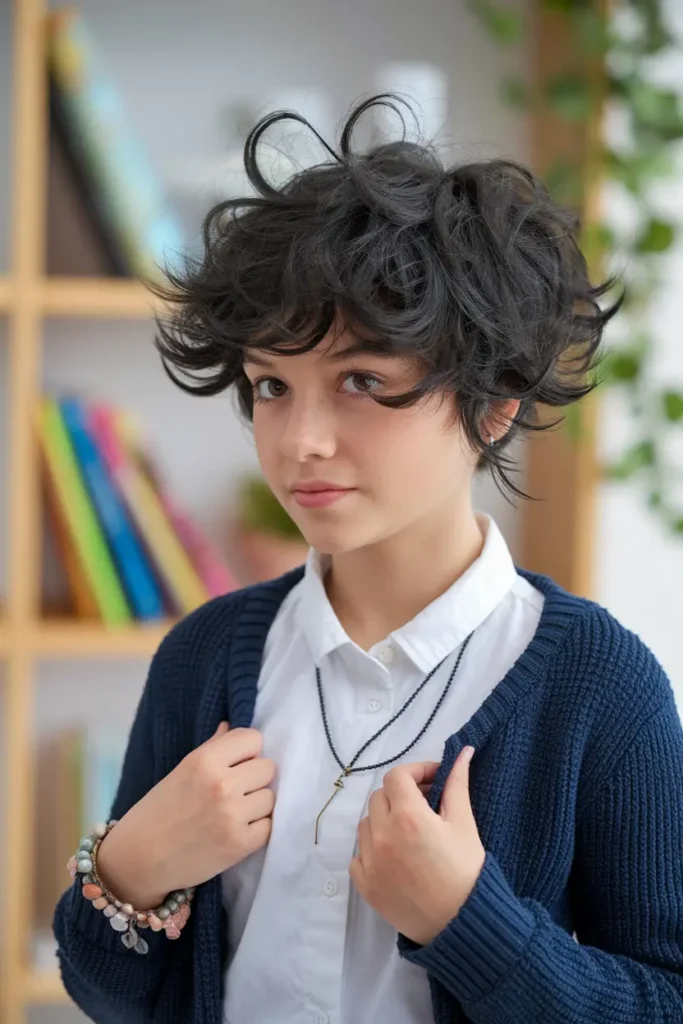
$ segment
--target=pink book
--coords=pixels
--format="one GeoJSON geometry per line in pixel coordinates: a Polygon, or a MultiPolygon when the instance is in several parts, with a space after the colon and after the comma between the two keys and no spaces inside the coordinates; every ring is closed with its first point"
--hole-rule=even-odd
{"type": "Polygon", "coordinates": [[[178,538],[185,549],[203,583],[211,597],[219,596],[239,588],[232,573],[216,548],[192,518],[182,509],[166,487],[148,451],[144,449],[134,423],[130,417],[120,410],[117,414],[117,424],[120,436],[130,458],[134,459],[153,484],[159,500],[178,538]]]}

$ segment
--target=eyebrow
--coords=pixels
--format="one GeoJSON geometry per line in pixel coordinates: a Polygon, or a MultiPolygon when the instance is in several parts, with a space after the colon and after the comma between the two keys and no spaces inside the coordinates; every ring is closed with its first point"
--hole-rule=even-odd
{"type": "MultiPolygon", "coordinates": [[[[328,357],[331,362],[335,363],[342,362],[355,355],[365,354],[389,357],[396,353],[387,350],[386,343],[367,339],[361,339],[335,352],[328,357]]],[[[249,363],[266,368],[270,368],[274,365],[271,359],[259,354],[254,349],[249,348],[244,359],[245,364],[249,363]]]]}

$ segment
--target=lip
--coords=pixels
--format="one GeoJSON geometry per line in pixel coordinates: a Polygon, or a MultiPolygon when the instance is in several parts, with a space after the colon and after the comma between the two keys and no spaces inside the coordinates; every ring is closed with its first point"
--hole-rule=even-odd
{"type": "Polygon", "coordinates": [[[343,488],[327,482],[309,482],[298,484],[292,488],[292,494],[296,503],[305,508],[316,508],[325,507],[335,503],[346,495],[352,492],[355,488],[343,488]]]}

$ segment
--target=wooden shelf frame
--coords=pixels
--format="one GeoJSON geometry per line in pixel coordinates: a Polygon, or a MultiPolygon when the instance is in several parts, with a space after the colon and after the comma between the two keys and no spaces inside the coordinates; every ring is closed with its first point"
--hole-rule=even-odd
{"type": "MultiPolygon", "coordinates": [[[[123,319],[147,319],[164,308],[155,297],[136,280],[96,278],[55,277],[40,278],[27,290],[36,312],[42,317],[97,317],[123,319]]],[[[17,285],[14,277],[0,277],[0,313],[10,313],[14,310],[17,285]]]]}
{"type": "Polygon", "coordinates": [[[0,1024],[24,1024],[32,1003],[63,1003],[67,998],[57,971],[38,973],[31,964],[32,880],[26,869],[33,843],[35,767],[33,757],[35,674],[39,660],[58,658],[151,658],[172,621],[111,630],[94,623],[40,618],[41,530],[38,446],[34,428],[36,406],[41,394],[44,322],[46,317],[75,317],[149,319],[159,307],[154,297],[135,280],[115,279],[45,277],[44,261],[46,226],[48,112],[44,44],[44,24],[48,0],[13,0],[12,158],[10,270],[0,278],[0,314],[7,322],[9,380],[5,397],[9,407],[8,496],[8,595],[0,614],[0,656],[2,660],[3,734],[0,743],[3,758],[5,871],[0,883],[3,926],[0,941],[0,1024]]]}

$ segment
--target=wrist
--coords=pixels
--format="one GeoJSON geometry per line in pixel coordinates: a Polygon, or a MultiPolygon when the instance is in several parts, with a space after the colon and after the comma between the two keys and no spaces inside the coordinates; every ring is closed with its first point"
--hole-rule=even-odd
{"type": "Polygon", "coordinates": [[[132,844],[126,842],[125,833],[117,833],[118,825],[102,840],[98,852],[97,863],[98,875],[106,887],[123,903],[128,903],[139,909],[152,909],[162,904],[169,890],[164,888],[160,873],[148,865],[148,860],[143,858],[132,844]]]}

